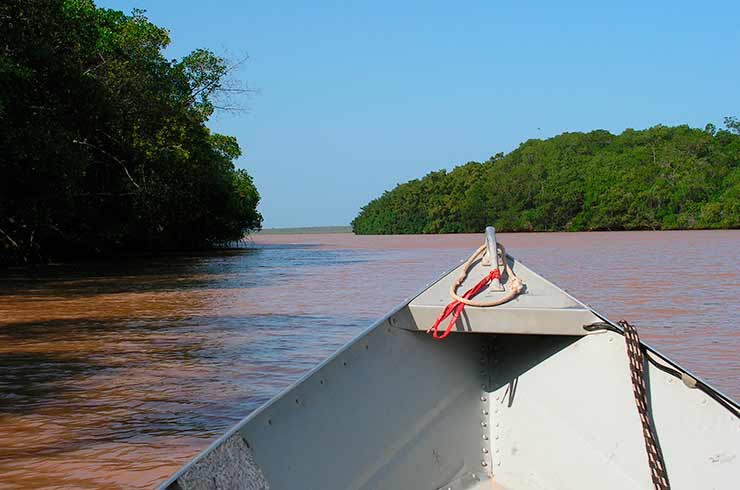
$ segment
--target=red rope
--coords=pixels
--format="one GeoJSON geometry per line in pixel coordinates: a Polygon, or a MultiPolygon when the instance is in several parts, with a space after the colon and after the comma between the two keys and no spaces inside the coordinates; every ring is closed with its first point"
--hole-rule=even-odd
{"type": "MultiPolygon", "coordinates": [[[[441,340],[448,336],[464,308],[465,304],[459,301],[453,301],[448,304],[440,315],[435,321],[433,325],[426,332],[431,333],[434,339],[441,340]],[[441,322],[452,314],[452,318],[444,331],[440,336],[438,329],[441,322]]],[[[463,294],[462,298],[469,299],[477,294],[495,279],[500,278],[500,272],[498,268],[493,268],[483,279],[463,294]]]]}

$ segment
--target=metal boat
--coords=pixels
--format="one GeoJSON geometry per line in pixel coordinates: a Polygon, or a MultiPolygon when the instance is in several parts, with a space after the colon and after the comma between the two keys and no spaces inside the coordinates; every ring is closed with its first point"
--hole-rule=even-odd
{"type": "Polygon", "coordinates": [[[460,490],[465,489],[738,489],[740,478],[740,412],[739,405],[646,344],[637,342],[640,358],[636,362],[624,324],[616,324],[526,267],[497,245],[493,231],[488,229],[486,252],[453,269],[414,297],[395,308],[280,395],[244,419],[159,487],[164,490],[241,489],[249,490],[348,489],[460,490]],[[426,332],[451,300],[449,292],[472,287],[497,268],[495,279],[474,300],[495,302],[511,291],[513,276],[526,286],[507,302],[493,307],[466,306],[452,324],[450,333],[440,341],[426,332]],[[658,476],[650,453],[659,458],[663,476],[658,476]],[[635,387],[643,383],[642,401],[635,387]]]}

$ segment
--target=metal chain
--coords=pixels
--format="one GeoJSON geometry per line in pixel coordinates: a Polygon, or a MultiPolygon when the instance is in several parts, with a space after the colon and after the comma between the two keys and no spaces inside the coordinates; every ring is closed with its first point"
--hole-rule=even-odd
{"type": "Polygon", "coordinates": [[[639,337],[635,327],[624,320],[617,322],[624,330],[624,334],[630,366],[631,378],[637,409],[641,420],[645,444],[653,483],[656,490],[670,490],[670,484],[668,479],[664,460],[649,417],[648,398],[644,371],[645,367],[644,357],[639,337]]]}

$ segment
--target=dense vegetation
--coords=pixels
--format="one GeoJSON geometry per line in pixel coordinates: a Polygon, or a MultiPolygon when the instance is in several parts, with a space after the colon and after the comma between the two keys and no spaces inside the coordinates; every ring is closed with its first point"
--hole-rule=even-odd
{"type": "Polygon", "coordinates": [[[91,0],[4,0],[0,5],[0,262],[39,260],[63,256],[193,248],[241,238],[246,231],[260,227],[262,218],[256,210],[259,196],[248,173],[233,166],[241,151],[234,137],[212,133],[205,125],[228,81],[229,67],[225,60],[206,50],[197,50],[179,60],[167,60],[162,54],[169,41],[168,32],[150,23],[140,10],[129,15],[96,7],[91,0]]]}
{"type": "Polygon", "coordinates": [[[703,131],[685,126],[672,127],[658,126],[639,131],[628,129],[618,136],[602,130],[585,133],[567,133],[545,140],[529,140],[507,155],[499,154],[482,163],[471,162],[449,171],[442,170],[430,173],[423,178],[402,184],[366,205],[352,223],[354,232],[360,234],[440,233],[479,232],[489,223],[502,231],[652,230],[657,229],[740,228],[740,122],[734,118],[725,118],[726,129],[718,130],[710,123],[703,131]]]}

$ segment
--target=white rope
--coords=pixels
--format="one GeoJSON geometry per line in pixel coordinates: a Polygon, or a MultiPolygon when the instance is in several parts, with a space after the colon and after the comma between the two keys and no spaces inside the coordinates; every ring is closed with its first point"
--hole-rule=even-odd
{"type": "Polygon", "coordinates": [[[500,305],[509,302],[522,292],[524,284],[513,272],[506,259],[506,253],[503,244],[496,243],[497,253],[501,256],[494,259],[490,258],[493,267],[498,267],[499,257],[504,266],[507,281],[504,285],[505,289],[505,295],[497,299],[488,301],[476,301],[464,298],[457,294],[457,290],[467,277],[469,270],[476,259],[486,251],[487,245],[485,244],[478,248],[467,260],[464,264],[462,272],[452,284],[449,293],[451,298],[464,304],[469,306],[480,307],[491,307],[500,305]]]}

